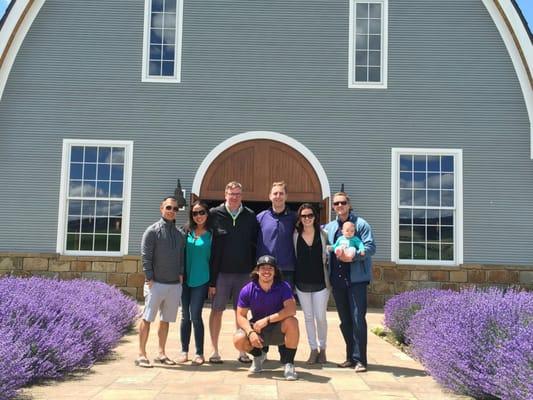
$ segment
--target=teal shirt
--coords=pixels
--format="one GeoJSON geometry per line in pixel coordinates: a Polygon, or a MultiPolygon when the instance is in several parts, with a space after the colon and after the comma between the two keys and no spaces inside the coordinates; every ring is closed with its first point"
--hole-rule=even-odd
{"type": "Polygon", "coordinates": [[[187,235],[186,252],[186,284],[190,287],[196,287],[207,283],[210,278],[209,269],[209,262],[211,254],[211,250],[212,236],[211,232],[207,231],[198,238],[196,240],[193,232],[191,232],[187,235]]]}

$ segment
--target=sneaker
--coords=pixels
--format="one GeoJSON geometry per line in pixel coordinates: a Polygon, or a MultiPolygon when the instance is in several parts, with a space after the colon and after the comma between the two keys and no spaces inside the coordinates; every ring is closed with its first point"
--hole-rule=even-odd
{"type": "Polygon", "coordinates": [[[354,370],[356,373],[365,372],[367,371],[366,365],[365,367],[361,362],[357,362],[357,363],[354,370]]]}
{"type": "Polygon", "coordinates": [[[266,353],[262,353],[262,355],[260,356],[254,356],[252,362],[252,363],[249,369],[249,372],[254,374],[262,372],[263,368],[262,369],[263,363],[266,357],[266,353]]]}
{"type": "Polygon", "coordinates": [[[287,381],[293,381],[298,379],[298,376],[295,370],[294,364],[290,363],[286,363],[288,364],[285,364],[284,372],[284,376],[287,381]]]}

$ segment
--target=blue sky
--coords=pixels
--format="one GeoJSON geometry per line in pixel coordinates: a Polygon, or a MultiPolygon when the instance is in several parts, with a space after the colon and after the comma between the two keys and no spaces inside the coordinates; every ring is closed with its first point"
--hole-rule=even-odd
{"type": "MultiPolygon", "coordinates": [[[[527,21],[531,31],[533,31],[533,0],[516,0],[524,15],[527,21]]],[[[0,0],[0,19],[4,15],[4,11],[11,0],[0,0]]]]}

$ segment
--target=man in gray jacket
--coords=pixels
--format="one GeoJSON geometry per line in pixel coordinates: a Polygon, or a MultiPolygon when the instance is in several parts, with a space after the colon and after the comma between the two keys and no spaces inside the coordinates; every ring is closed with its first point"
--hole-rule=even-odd
{"type": "Polygon", "coordinates": [[[146,344],[148,339],[151,323],[155,320],[156,314],[160,311],[160,320],[158,333],[159,343],[159,353],[154,362],[166,365],[175,365],[174,361],[167,357],[165,350],[170,321],[175,323],[181,296],[184,266],[184,255],[185,239],[183,233],[176,228],[175,219],[178,208],[176,197],[166,197],[160,205],[161,219],[147,228],[142,239],[142,261],[145,278],[144,292],[145,302],[145,307],[139,327],[139,354],[135,362],[137,366],[148,368],[153,367],[146,355],[146,344]]]}

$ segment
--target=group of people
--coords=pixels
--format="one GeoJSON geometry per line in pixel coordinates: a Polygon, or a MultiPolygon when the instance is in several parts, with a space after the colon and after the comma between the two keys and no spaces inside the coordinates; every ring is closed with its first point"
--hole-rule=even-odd
{"type": "Polygon", "coordinates": [[[277,345],[286,380],[297,380],[294,363],[299,337],[295,294],[303,311],[309,346],[308,364],[327,363],[327,304],[332,292],[340,320],[340,329],[346,345],[346,359],[337,365],[342,368],[354,368],[355,372],[365,372],[367,367],[367,287],[372,278],[372,257],[376,248],[370,225],[353,211],[349,196],[343,192],[334,194],[332,204],[337,217],[321,228],[315,206],[304,202],[295,213],[287,207],[287,188],[285,182],[274,182],[269,193],[271,207],[257,215],[242,203],[242,184],[230,181],[225,187],[225,203],[210,209],[205,202],[198,200],[190,206],[188,223],[182,228],[176,227],[177,200],[173,197],[166,197],[160,205],[161,219],[148,227],[142,238],[142,262],[145,275],[145,306],[139,328],[139,355],[135,362],[139,367],[153,367],[145,351],[151,323],[160,311],[159,352],[153,362],[168,365],[190,361],[198,366],[204,363],[204,328],[202,310],[207,296],[212,300],[209,324],[212,352],[207,361],[214,364],[223,363],[218,346],[223,312],[230,300],[235,311],[236,331],[233,342],[239,352],[238,361],[251,364],[250,373],[260,373],[269,347],[277,345]],[[180,325],[181,351],[175,362],[167,356],[165,348],[170,322],[175,322],[181,298],[182,316],[180,325]],[[195,338],[195,354],[189,360],[189,346],[192,330],[195,338]]]}

